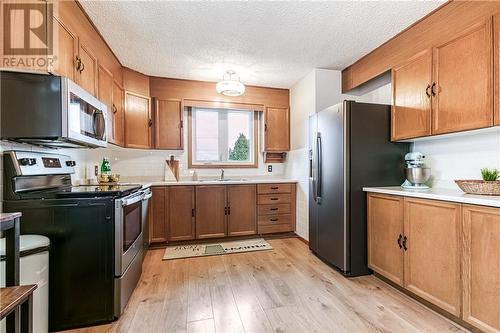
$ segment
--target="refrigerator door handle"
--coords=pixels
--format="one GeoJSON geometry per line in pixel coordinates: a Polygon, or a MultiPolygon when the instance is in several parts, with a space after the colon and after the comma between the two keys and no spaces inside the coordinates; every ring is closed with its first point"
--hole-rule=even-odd
{"type": "Polygon", "coordinates": [[[312,188],[312,192],[313,200],[316,201],[316,179],[315,175],[316,169],[314,165],[314,155],[312,147],[309,151],[309,175],[310,181],[312,188]]]}
{"type": "Polygon", "coordinates": [[[316,191],[315,195],[316,197],[316,201],[321,204],[322,186],[322,145],[321,134],[319,131],[317,134],[317,178],[316,191]]]}

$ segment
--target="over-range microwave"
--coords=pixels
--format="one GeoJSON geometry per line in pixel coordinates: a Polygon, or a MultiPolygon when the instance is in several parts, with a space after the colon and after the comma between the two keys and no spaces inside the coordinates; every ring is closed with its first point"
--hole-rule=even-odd
{"type": "Polygon", "coordinates": [[[6,140],[59,148],[102,147],[107,146],[106,133],[107,109],[105,105],[89,93],[68,78],[51,75],[2,71],[0,77],[1,140],[6,140]]]}

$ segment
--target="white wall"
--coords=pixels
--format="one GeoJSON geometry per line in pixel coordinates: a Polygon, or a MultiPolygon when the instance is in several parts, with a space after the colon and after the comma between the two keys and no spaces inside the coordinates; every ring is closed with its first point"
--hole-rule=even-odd
{"type": "Polygon", "coordinates": [[[309,183],[308,146],[309,116],[327,107],[341,102],[343,98],[341,94],[341,72],[339,71],[320,69],[314,69],[307,75],[290,88],[291,129],[292,145],[288,157],[285,172],[286,177],[298,179],[297,194],[297,214],[296,233],[307,240],[309,227],[308,218],[308,201],[309,197],[308,190],[309,183]]]}

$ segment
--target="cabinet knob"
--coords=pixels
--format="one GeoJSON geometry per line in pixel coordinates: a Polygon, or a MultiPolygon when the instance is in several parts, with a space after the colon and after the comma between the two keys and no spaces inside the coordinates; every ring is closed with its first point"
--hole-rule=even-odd
{"type": "Polygon", "coordinates": [[[407,243],[407,236],[405,236],[403,237],[403,241],[402,245],[404,249],[404,251],[407,251],[408,250],[407,243]]]}
{"type": "Polygon", "coordinates": [[[151,119],[149,119],[148,124],[149,127],[151,127],[153,123],[151,119]]]}
{"type": "Polygon", "coordinates": [[[274,187],[271,187],[271,189],[275,190],[280,188],[276,186],[272,186],[274,187]]]}
{"type": "Polygon", "coordinates": [[[403,245],[402,246],[402,241],[403,237],[400,233],[399,236],[397,240],[397,243],[400,249],[402,249],[403,245]]]}
{"type": "Polygon", "coordinates": [[[271,201],[275,201],[279,200],[279,198],[270,198],[271,201]]]}
{"type": "Polygon", "coordinates": [[[280,219],[276,218],[273,218],[269,220],[272,222],[276,222],[280,219]]]}
{"type": "Polygon", "coordinates": [[[431,91],[430,93],[431,86],[429,83],[426,88],[425,92],[428,98],[432,97],[431,96],[431,91]]]}
{"type": "Polygon", "coordinates": [[[436,92],[435,90],[436,86],[436,82],[433,82],[431,88],[431,90],[432,96],[436,96],[436,92]]]}

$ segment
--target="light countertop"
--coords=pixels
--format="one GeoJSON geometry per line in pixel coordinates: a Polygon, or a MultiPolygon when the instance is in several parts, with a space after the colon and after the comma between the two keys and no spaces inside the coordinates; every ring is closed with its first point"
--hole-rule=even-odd
{"type": "Polygon", "coordinates": [[[498,207],[500,208],[500,196],[478,195],[466,194],[460,190],[437,188],[433,188],[426,190],[418,190],[404,189],[399,186],[392,187],[367,187],[363,188],[363,191],[368,192],[385,194],[403,196],[426,199],[446,201],[468,204],[481,205],[485,206],[498,207]]]}
{"type": "Polygon", "coordinates": [[[138,184],[143,186],[143,188],[154,186],[168,186],[197,185],[221,185],[254,184],[263,184],[286,183],[297,183],[299,180],[285,178],[263,177],[260,178],[256,177],[226,177],[226,180],[222,181],[208,178],[202,178],[196,181],[188,179],[182,179],[179,181],[172,181],[170,180],[166,181],[148,177],[123,177],[119,184],[123,185],[138,184]]]}

